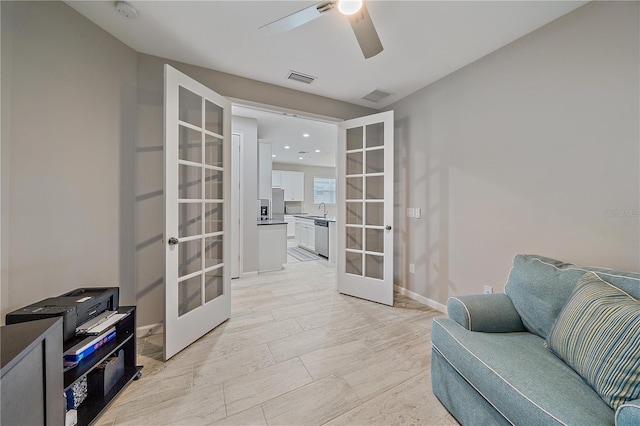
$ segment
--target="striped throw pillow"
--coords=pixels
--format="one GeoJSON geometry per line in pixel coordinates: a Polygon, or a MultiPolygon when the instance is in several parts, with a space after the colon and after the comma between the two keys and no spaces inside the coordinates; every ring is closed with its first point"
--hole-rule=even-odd
{"type": "Polygon", "coordinates": [[[591,385],[606,403],[614,409],[625,402],[640,397],[640,302],[623,291],[602,279],[597,273],[587,272],[578,282],[570,298],[561,311],[547,338],[547,346],[577,372],[585,381],[591,385]]]}

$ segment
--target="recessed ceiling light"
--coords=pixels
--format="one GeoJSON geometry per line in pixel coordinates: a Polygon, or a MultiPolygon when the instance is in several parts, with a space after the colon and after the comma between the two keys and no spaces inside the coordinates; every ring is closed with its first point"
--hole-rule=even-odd
{"type": "Polygon", "coordinates": [[[318,149],[315,150],[316,153],[320,153],[321,151],[318,149]]]}
{"type": "Polygon", "coordinates": [[[276,157],[276,154],[272,154],[272,157],[276,157]]]}
{"type": "Polygon", "coordinates": [[[284,146],[284,149],[290,149],[290,146],[286,145],[288,146],[284,146]]]}
{"type": "Polygon", "coordinates": [[[308,138],[310,135],[308,133],[304,133],[302,136],[306,138],[308,138]]]}
{"type": "Polygon", "coordinates": [[[299,160],[303,160],[303,157],[299,157],[299,160]]]}

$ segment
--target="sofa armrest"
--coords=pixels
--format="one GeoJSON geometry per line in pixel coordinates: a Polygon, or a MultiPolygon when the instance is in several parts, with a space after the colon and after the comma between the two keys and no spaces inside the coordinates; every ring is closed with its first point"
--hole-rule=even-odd
{"type": "Polygon", "coordinates": [[[629,401],[618,407],[615,416],[615,426],[635,426],[640,424],[640,399],[629,401]]]}
{"type": "Polygon", "coordinates": [[[511,300],[506,294],[484,294],[479,295],[452,297],[447,301],[447,313],[449,317],[465,328],[471,331],[486,332],[513,332],[526,331],[519,315],[515,309],[511,300]]]}

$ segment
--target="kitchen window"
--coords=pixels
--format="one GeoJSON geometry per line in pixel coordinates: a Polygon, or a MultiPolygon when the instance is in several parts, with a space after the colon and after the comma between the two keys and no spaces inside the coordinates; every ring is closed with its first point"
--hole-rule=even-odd
{"type": "Polygon", "coordinates": [[[335,205],[336,201],[336,179],[332,178],[314,177],[313,181],[314,193],[314,204],[324,203],[328,205],[335,205]]]}

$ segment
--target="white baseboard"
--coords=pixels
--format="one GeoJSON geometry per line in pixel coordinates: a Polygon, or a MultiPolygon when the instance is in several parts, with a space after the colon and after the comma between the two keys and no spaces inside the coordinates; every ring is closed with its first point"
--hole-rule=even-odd
{"type": "Polygon", "coordinates": [[[446,313],[446,306],[440,303],[408,290],[404,288],[397,285],[394,285],[395,290],[399,293],[408,297],[411,299],[430,307],[443,313],[446,313]]]}
{"type": "Polygon", "coordinates": [[[245,278],[254,277],[258,276],[258,271],[253,271],[249,272],[246,272],[242,273],[240,278],[245,278]]]}
{"type": "Polygon", "coordinates": [[[163,328],[163,323],[158,323],[154,324],[144,326],[138,327],[137,327],[136,331],[137,335],[138,338],[145,337],[150,335],[159,334],[163,333],[164,327],[163,328]]]}

